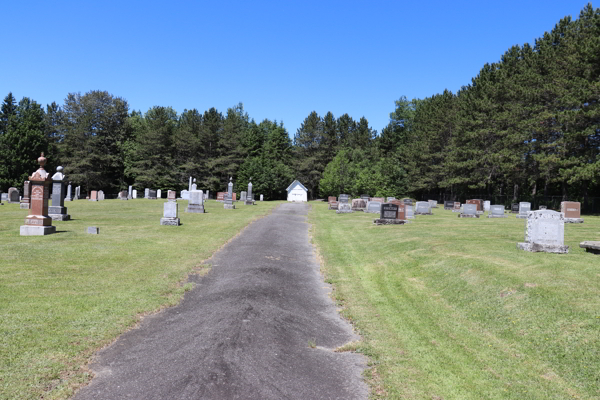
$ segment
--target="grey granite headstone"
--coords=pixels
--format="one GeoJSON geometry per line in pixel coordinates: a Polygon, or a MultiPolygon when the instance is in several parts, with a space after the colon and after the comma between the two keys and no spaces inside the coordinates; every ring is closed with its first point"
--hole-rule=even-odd
{"type": "Polygon", "coordinates": [[[205,213],[204,206],[204,198],[202,190],[194,190],[189,193],[189,200],[188,205],[185,212],[190,213],[205,213]]]}
{"type": "Polygon", "coordinates": [[[75,190],[75,193],[74,200],[78,200],[81,196],[80,191],[80,186],[77,186],[75,190]]]}
{"type": "Polygon", "coordinates": [[[105,196],[103,190],[99,190],[98,193],[98,201],[102,201],[105,200],[105,196]]]}
{"type": "Polygon", "coordinates": [[[353,211],[351,207],[351,204],[347,203],[339,203],[336,213],[352,213],[353,211]]]}
{"type": "Polygon", "coordinates": [[[235,204],[233,204],[233,188],[232,177],[230,177],[230,181],[228,184],[228,190],[225,196],[224,205],[224,209],[235,209],[235,204]]]}
{"type": "Polygon", "coordinates": [[[149,188],[145,188],[144,193],[144,198],[147,199],[149,198],[149,193],[150,189],[149,188]]]}
{"type": "Polygon", "coordinates": [[[462,212],[457,216],[460,218],[479,218],[479,216],[477,213],[477,205],[475,204],[465,204],[464,203],[462,212]]]}
{"type": "Polygon", "coordinates": [[[125,190],[121,190],[118,195],[118,199],[123,200],[127,200],[129,199],[128,192],[125,190]]]}
{"type": "Polygon", "coordinates": [[[413,207],[414,206],[405,204],[405,207],[406,219],[415,219],[415,216],[413,207]]]}
{"type": "Polygon", "coordinates": [[[338,198],[338,202],[341,203],[346,203],[344,204],[350,203],[350,195],[346,194],[340,194],[338,198]]]}
{"type": "Polygon", "coordinates": [[[48,206],[48,216],[55,220],[66,221],[70,219],[70,215],[67,213],[67,209],[64,205],[65,187],[65,181],[64,183],[65,176],[62,172],[64,167],[59,166],[56,173],[52,177],[52,206],[48,206]]]}
{"type": "Polygon", "coordinates": [[[539,210],[546,210],[547,208],[548,207],[544,205],[540,205],[539,208],[539,210]]]}
{"type": "Polygon", "coordinates": [[[506,218],[504,206],[502,205],[491,205],[490,208],[488,215],[488,218],[506,218]]]}
{"type": "Polygon", "coordinates": [[[11,187],[10,189],[9,187],[7,202],[10,203],[20,203],[20,194],[18,189],[13,187],[11,187]]]}
{"type": "Polygon", "coordinates": [[[433,214],[431,210],[430,204],[431,203],[422,201],[423,202],[418,202],[416,203],[415,214],[418,215],[431,215],[433,214]]]}
{"type": "Polygon", "coordinates": [[[412,207],[413,203],[412,199],[403,199],[404,204],[407,205],[411,205],[412,207]]]}
{"type": "Polygon", "coordinates": [[[99,234],[99,228],[97,227],[89,226],[91,227],[87,227],[87,231],[85,231],[89,234],[99,234]]]}
{"type": "Polygon", "coordinates": [[[487,200],[483,202],[483,207],[484,211],[488,211],[488,212],[490,211],[491,203],[489,200],[487,200]]]}
{"type": "Polygon", "coordinates": [[[182,190],[180,194],[181,198],[187,200],[189,200],[189,193],[191,193],[187,190],[182,190]]]}
{"type": "Polygon", "coordinates": [[[132,186],[130,186],[132,185],[128,186],[128,199],[132,199],[133,198],[132,195],[133,194],[132,191],[132,186]]]}
{"type": "Polygon", "coordinates": [[[245,205],[254,205],[253,185],[252,185],[251,181],[251,177],[247,188],[248,189],[246,194],[245,205]]]}
{"type": "Polygon", "coordinates": [[[168,201],[164,203],[163,218],[160,219],[160,225],[167,225],[180,226],[180,220],[178,217],[178,203],[175,201],[168,201]]]}
{"type": "Polygon", "coordinates": [[[240,195],[240,201],[241,201],[245,202],[246,200],[246,196],[247,192],[246,191],[242,191],[240,195]]]}
{"type": "Polygon", "coordinates": [[[512,203],[511,208],[511,213],[519,213],[519,203],[512,203]]]}
{"type": "Polygon", "coordinates": [[[161,189],[159,189],[156,191],[156,195],[157,199],[163,198],[162,197],[162,193],[161,189]]]}
{"type": "Polygon", "coordinates": [[[134,189],[132,191],[132,197],[133,199],[137,199],[137,191],[138,190],[134,189]]]}
{"type": "Polygon", "coordinates": [[[515,217],[518,218],[524,219],[528,218],[528,212],[531,211],[531,203],[527,202],[520,202],[519,205],[519,214],[515,217]]]}
{"type": "Polygon", "coordinates": [[[430,204],[430,208],[435,208],[439,207],[437,205],[437,200],[428,200],[429,204],[430,204]]]}
{"type": "Polygon", "coordinates": [[[395,197],[387,197],[386,200],[388,202],[392,202],[390,201],[395,200],[395,197]]]}
{"type": "Polygon", "coordinates": [[[188,192],[192,190],[192,187],[193,179],[190,175],[189,179],[188,190],[188,192]]]}
{"type": "Polygon", "coordinates": [[[4,201],[8,202],[8,193],[1,193],[1,198],[0,196],[1,201],[3,201],[4,203],[4,201]]]}
{"type": "Polygon", "coordinates": [[[360,197],[361,199],[365,201],[365,203],[370,200],[369,199],[370,196],[366,194],[362,194],[360,197]]]}
{"type": "Polygon", "coordinates": [[[263,201],[263,194],[261,194],[260,197],[260,201],[263,201]]]}
{"type": "Polygon", "coordinates": [[[528,251],[535,252],[564,253],[568,253],[568,246],[564,246],[564,217],[562,213],[549,210],[544,210],[540,211],[529,211],[527,217],[525,235],[525,243],[517,243],[517,248],[528,251]]]}
{"type": "Polygon", "coordinates": [[[67,193],[65,199],[64,197],[64,201],[72,201],[72,186],[70,182],[67,186],[67,193]]]}
{"type": "MultiPolygon", "coordinates": [[[[373,201],[368,201],[366,207],[365,212],[369,213],[380,214],[381,212],[381,202],[373,201]]],[[[341,205],[343,203],[340,203],[340,207],[341,205]]]]}

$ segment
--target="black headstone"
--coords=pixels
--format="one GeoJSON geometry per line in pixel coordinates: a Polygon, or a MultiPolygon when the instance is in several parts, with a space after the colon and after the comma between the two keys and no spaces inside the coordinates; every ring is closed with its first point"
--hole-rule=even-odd
{"type": "Polygon", "coordinates": [[[398,213],[398,205],[390,203],[385,203],[381,205],[380,219],[397,219],[398,213]]]}
{"type": "Polygon", "coordinates": [[[511,206],[511,212],[518,213],[519,211],[519,203],[513,203],[511,206]]]}
{"type": "Polygon", "coordinates": [[[445,201],[444,204],[444,209],[453,209],[454,206],[454,202],[452,201],[445,201]]]}

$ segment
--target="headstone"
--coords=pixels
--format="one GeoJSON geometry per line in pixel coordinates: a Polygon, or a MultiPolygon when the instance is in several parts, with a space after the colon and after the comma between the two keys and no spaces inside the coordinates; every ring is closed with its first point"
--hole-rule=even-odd
{"type": "Polygon", "coordinates": [[[217,195],[217,201],[222,202],[224,201],[226,196],[226,192],[218,192],[217,195]]]}
{"type": "Polygon", "coordinates": [[[138,190],[134,189],[132,191],[132,197],[133,199],[137,199],[137,191],[138,190]]]}
{"type": "Polygon", "coordinates": [[[209,199],[209,190],[207,190],[204,192],[204,196],[205,200],[209,199]]]}
{"type": "Polygon", "coordinates": [[[452,201],[445,201],[444,204],[444,210],[452,210],[454,206],[454,202],[452,201]]]}
{"type": "Polygon", "coordinates": [[[430,204],[430,208],[438,208],[437,203],[437,201],[435,200],[428,200],[428,201],[430,204]]]}
{"type": "Polygon", "coordinates": [[[262,203],[264,196],[263,198],[263,194],[261,194],[260,196],[260,200],[262,203]]]}
{"type": "Polygon", "coordinates": [[[90,193],[90,196],[89,201],[98,201],[98,192],[94,190],[93,189],[90,193]]]}
{"type": "Polygon", "coordinates": [[[415,219],[414,209],[412,205],[407,205],[405,202],[405,209],[406,219],[415,219]]]}
{"type": "Polygon", "coordinates": [[[70,215],[67,213],[67,209],[64,205],[65,189],[65,184],[64,180],[66,177],[62,172],[64,167],[59,166],[56,173],[52,177],[52,206],[48,206],[48,216],[55,220],[66,221],[70,219],[70,215]]]}
{"type": "Polygon", "coordinates": [[[328,199],[328,203],[335,202],[337,202],[337,197],[333,196],[329,196],[328,199]]]}
{"type": "Polygon", "coordinates": [[[483,204],[482,200],[478,199],[471,199],[466,201],[466,204],[472,204],[476,205],[476,212],[482,214],[483,214],[483,204]]]}
{"type": "Polygon", "coordinates": [[[128,200],[128,192],[129,191],[123,190],[119,192],[118,198],[121,200],[128,200]]]}
{"type": "Polygon", "coordinates": [[[406,205],[411,205],[412,207],[413,203],[412,199],[406,198],[407,199],[403,199],[403,201],[405,204],[406,205]]]}
{"type": "Polygon", "coordinates": [[[337,210],[338,208],[339,202],[337,201],[332,201],[328,203],[329,205],[328,209],[331,210],[337,210]]]}
{"type": "Polygon", "coordinates": [[[489,200],[487,200],[483,202],[483,209],[484,211],[488,211],[488,212],[490,211],[491,203],[489,200]]]}
{"type": "Polygon", "coordinates": [[[248,184],[246,196],[245,205],[254,205],[254,203],[253,186],[251,182],[251,177],[250,180],[248,184]]]}
{"type": "Polygon", "coordinates": [[[455,212],[459,212],[460,214],[461,210],[461,203],[459,202],[454,202],[453,205],[454,203],[452,211],[455,212]]]}
{"type": "Polygon", "coordinates": [[[74,200],[78,200],[81,196],[80,191],[80,186],[77,186],[75,189],[75,193],[74,200]]]}
{"type": "Polygon", "coordinates": [[[233,201],[235,201],[233,189],[232,177],[230,177],[230,180],[228,184],[228,189],[224,202],[224,209],[235,209],[235,204],[233,204],[233,201]]]}
{"type": "Polygon", "coordinates": [[[531,211],[531,204],[528,202],[520,202],[519,205],[519,213],[516,217],[516,218],[527,219],[528,217],[528,212],[531,211]]]}
{"type": "Polygon", "coordinates": [[[382,197],[373,197],[369,200],[372,201],[378,202],[382,204],[385,203],[385,199],[382,197]]]}
{"type": "Polygon", "coordinates": [[[457,216],[460,218],[479,218],[479,214],[477,214],[477,205],[475,204],[465,204],[464,203],[462,212],[457,216]]]}
{"type": "Polygon", "coordinates": [[[358,198],[360,199],[353,199],[351,204],[352,204],[351,208],[355,211],[361,211],[365,209],[366,207],[366,202],[362,199],[358,198]]]}
{"type": "Polygon", "coordinates": [[[339,197],[339,203],[343,203],[346,204],[350,202],[350,196],[347,194],[340,194],[339,197]]]}
{"type": "Polygon", "coordinates": [[[544,205],[540,205],[539,208],[539,210],[546,210],[547,208],[548,207],[544,205]]]}
{"type": "Polygon", "coordinates": [[[97,227],[90,226],[89,228],[88,226],[86,232],[89,234],[99,234],[99,228],[97,227]]]}
{"type": "Polygon", "coordinates": [[[190,198],[187,206],[185,212],[188,213],[205,213],[204,206],[204,199],[203,192],[200,190],[190,191],[190,198]]]}
{"type": "Polygon", "coordinates": [[[389,203],[394,204],[398,206],[398,212],[397,219],[404,220],[406,220],[406,205],[402,201],[394,199],[389,203]]]}
{"type": "MultiPolygon", "coordinates": [[[[180,220],[178,217],[178,204],[175,199],[174,201],[168,201],[164,203],[163,216],[160,220],[160,225],[167,225],[180,226],[180,220]]],[[[200,196],[202,196],[202,192],[200,190],[200,196]]],[[[192,191],[193,194],[197,191],[192,191]]],[[[189,204],[188,207],[189,209],[189,204]]]]}
{"type": "Polygon", "coordinates": [[[502,205],[491,205],[488,214],[488,218],[506,218],[504,206],[502,205]]]}
{"type": "Polygon", "coordinates": [[[565,223],[582,223],[584,222],[580,215],[581,206],[579,202],[572,202],[566,201],[561,203],[561,211],[564,215],[565,223]]]}
{"type": "Polygon", "coordinates": [[[387,197],[386,200],[388,203],[396,199],[394,198],[396,197],[387,197]]]}
{"type": "Polygon", "coordinates": [[[8,193],[1,193],[0,201],[4,201],[8,202],[8,193]]]}
{"type": "Polygon", "coordinates": [[[157,199],[157,190],[149,189],[148,192],[147,199],[157,199]]]}
{"type": "MultiPolygon", "coordinates": [[[[375,225],[399,224],[403,224],[409,222],[401,218],[398,217],[398,213],[399,205],[392,203],[385,203],[381,205],[380,217],[374,220],[375,225]]],[[[403,208],[404,206],[403,202],[402,204],[403,208]]]]}
{"type": "Polygon", "coordinates": [[[185,200],[189,200],[189,191],[187,190],[182,190],[180,194],[180,197],[185,200]]]}
{"type": "Polygon", "coordinates": [[[176,191],[172,190],[168,190],[167,195],[167,200],[172,202],[175,201],[176,201],[176,191]]]}
{"type": "Polygon", "coordinates": [[[127,198],[129,199],[133,199],[132,192],[132,186],[130,186],[132,185],[128,186],[128,191],[127,198]]]}
{"type": "Polygon", "coordinates": [[[352,213],[353,211],[350,203],[340,203],[342,202],[338,203],[338,208],[336,212],[337,213],[352,213]]]}
{"type": "Polygon", "coordinates": [[[426,202],[422,201],[416,203],[415,214],[418,215],[433,215],[433,214],[431,210],[429,202],[426,202]]]}
{"type": "Polygon", "coordinates": [[[369,201],[369,197],[370,199],[369,195],[365,194],[363,194],[359,197],[366,202],[369,201]]]}
{"type": "Polygon", "coordinates": [[[72,201],[72,186],[70,182],[67,186],[67,190],[66,197],[65,196],[64,201],[72,201]]]}
{"type": "Polygon", "coordinates": [[[240,196],[240,200],[244,202],[246,201],[246,196],[247,192],[246,191],[242,191],[240,196]]]}
{"type": "Polygon", "coordinates": [[[535,252],[562,253],[568,253],[568,246],[564,246],[564,217],[562,213],[549,210],[544,210],[540,211],[529,211],[527,214],[525,237],[525,243],[517,243],[517,248],[528,251],[535,252]]]}
{"type": "Polygon", "coordinates": [[[365,212],[369,213],[380,214],[381,212],[381,204],[383,203],[376,201],[369,201],[368,203],[367,201],[367,206],[365,210],[365,212]]]}
{"type": "Polygon", "coordinates": [[[24,189],[23,196],[20,201],[20,209],[28,209],[30,208],[30,204],[31,186],[29,181],[25,181],[24,184],[24,189]]]}
{"type": "Polygon", "coordinates": [[[581,248],[585,248],[587,253],[588,252],[595,254],[600,254],[600,241],[584,241],[579,244],[580,249],[581,248]]]}
{"type": "Polygon", "coordinates": [[[8,203],[20,203],[20,194],[18,189],[13,187],[10,187],[8,193],[8,203]]]}
{"type": "Polygon", "coordinates": [[[46,235],[56,232],[56,227],[52,226],[52,218],[48,216],[48,202],[51,183],[52,179],[47,172],[43,168],[47,161],[42,152],[38,160],[40,167],[33,175],[28,178],[31,186],[30,209],[29,214],[25,219],[25,225],[20,226],[20,236],[41,235],[46,235]]]}
{"type": "Polygon", "coordinates": [[[150,189],[149,188],[145,188],[144,193],[144,198],[147,199],[149,198],[149,193],[150,189]]]}
{"type": "Polygon", "coordinates": [[[511,213],[519,213],[519,203],[512,203],[511,208],[511,213]]]}
{"type": "Polygon", "coordinates": [[[156,195],[157,199],[163,198],[162,197],[162,193],[161,189],[159,189],[156,191],[156,195]]]}
{"type": "Polygon", "coordinates": [[[104,192],[101,190],[99,190],[97,194],[98,196],[98,201],[102,201],[105,200],[104,192]]]}

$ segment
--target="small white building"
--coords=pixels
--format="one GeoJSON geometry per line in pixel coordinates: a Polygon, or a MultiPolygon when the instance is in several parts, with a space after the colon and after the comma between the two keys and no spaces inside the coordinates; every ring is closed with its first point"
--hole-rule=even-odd
{"type": "Polygon", "coordinates": [[[307,202],[307,196],[308,190],[296,179],[287,189],[288,194],[287,197],[287,201],[300,202],[307,202]]]}

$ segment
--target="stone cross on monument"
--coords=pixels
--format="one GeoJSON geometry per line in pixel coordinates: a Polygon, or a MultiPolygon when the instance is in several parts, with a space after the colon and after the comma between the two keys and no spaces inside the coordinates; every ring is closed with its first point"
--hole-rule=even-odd
{"type": "Polygon", "coordinates": [[[30,208],[30,212],[25,219],[25,225],[20,227],[20,236],[43,235],[51,234],[56,232],[56,227],[52,226],[52,219],[48,215],[48,200],[52,179],[44,168],[47,160],[42,152],[38,160],[40,168],[29,177],[29,181],[31,186],[30,208]]]}

